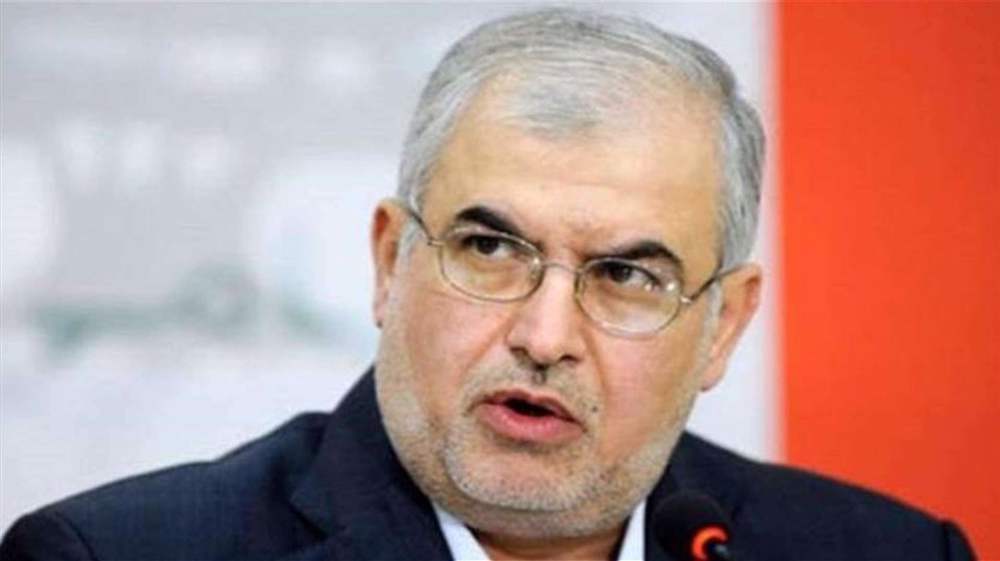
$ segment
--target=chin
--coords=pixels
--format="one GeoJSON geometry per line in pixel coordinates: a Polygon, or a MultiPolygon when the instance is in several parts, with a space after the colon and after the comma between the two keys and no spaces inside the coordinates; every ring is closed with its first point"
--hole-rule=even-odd
{"type": "Polygon", "coordinates": [[[560,513],[573,510],[593,500],[603,486],[603,472],[596,457],[594,442],[586,435],[578,441],[555,449],[540,449],[528,443],[511,442],[497,437],[470,419],[462,419],[447,435],[440,453],[445,474],[456,489],[468,498],[482,504],[522,512],[560,513]]]}
{"type": "Polygon", "coordinates": [[[435,501],[477,531],[528,539],[565,538],[590,535],[617,527],[625,520],[661,477],[680,431],[675,429],[654,439],[626,460],[610,465],[601,464],[589,442],[542,456],[535,456],[524,450],[497,450],[495,442],[452,436],[445,445],[436,476],[446,478],[446,485],[429,485],[439,492],[432,496],[435,501]]]}
{"type": "MultiPolygon", "coordinates": [[[[492,474],[471,478],[464,476],[455,477],[449,474],[450,484],[450,492],[437,495],[434,500],[469,526],[480,532],[528,539],[565,538],[592,535],[615,527],[623,523],[638,503],[648,492],[658,477],[649,478],[648,486],[623,485],[613,477],[607,481],[598,474],[598,483],[584,489],[563,483],[545,486],[538,479],[526,481],[502,477],[494,478],[492,474]]],[[[592,479],[593,475],[589,474],[571,483],[592,479]]]]}

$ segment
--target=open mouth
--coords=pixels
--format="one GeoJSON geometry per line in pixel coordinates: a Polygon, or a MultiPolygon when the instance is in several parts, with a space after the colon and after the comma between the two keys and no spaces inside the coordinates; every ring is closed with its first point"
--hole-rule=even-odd
{"type": "Polygon", "coordinates": [[[555,399],[531,395],[520,391],[505,391],[494,395],[485,401],[491,404],[501,406],[518,415],[535,418],[553,417],[557,419],[575,423],[576,419],[555,399]]]}
{"type": "Polygon", "coordinates": [[[569,443],[581,437],[585,431],[583,426],[557,398],[517,389],[498,391],[482,401],[476,409],[476,414],[481,422],[495,434],[511,441],[549,446],[557,446],[569,443]]]}
{"type": "Polygon", "coordinates": [[[579,438],[585,433],[584,427],[557,398],[518,389],[511,389],[496,392],[482,401],[476,409],[476,414],[481,422],[495,434],[511,441],[548,446],[557,446],[570,443],[579,438]]]}
{"type": "Polygon", "coordinates": [[[504,401],[502,404],[519,414],[532,417],[541,417],[555,415],[553,411],[543,406],[537,405],[521,399],[513,398],[504,401]]]}

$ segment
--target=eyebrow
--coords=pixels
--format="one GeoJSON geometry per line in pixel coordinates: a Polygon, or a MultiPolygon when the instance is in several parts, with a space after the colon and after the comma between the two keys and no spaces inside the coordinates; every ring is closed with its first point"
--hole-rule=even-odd
{"type": "MultiPolygon", "coordinates": [[[[659,241],[652,239],[643,239],[629,242],[602,252],[587,254],[583,256],[585,262],[596,259],[613,258],[635,261],[645,259],[662,259],[666,261],[682,275],[684,270],[683,260],[673,251],[659,241]]],[[[542,249],[540,245],[527,239],[519,228],[513,222],[501,212],[482,205],[474,205],[459,212],[455,218],[455,222],[468,222],[475,223],[500,232],[523,239],[542,249]]]]}
{"type": "Polygon", "coordinates": [[[626,260],[661,259],[668,261],[673,268],[682,273],[684,269],[683,260],[674,252],[660,242],[652,239],[644,239],[630,242],[603,252],[585,255],[585,261],[606,258],[614,258],[626,260]]]}
{"type": "Polygon", "coordinates": [[[478,224],[499,232],[507,234],[524,239],[524,236],[519,228],[508,218],[498,211],[489,208],[481,205],[476,205],[467,208],[458,213],[455,218],[455,222],[469,222],[478,224]]]}

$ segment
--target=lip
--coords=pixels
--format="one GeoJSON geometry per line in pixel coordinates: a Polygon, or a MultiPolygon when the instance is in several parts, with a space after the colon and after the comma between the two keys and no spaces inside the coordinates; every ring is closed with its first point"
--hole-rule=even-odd
{"type": "Polygon", "coordinates": [[[491,393],[484,401],[487,403],[495,405],[502,405],[511,400],[519,400],[535,406],[545,408],[555,416],[563,420],[570,422],[577,423],[577,420],[562,403],[558,398],[542,395],[519,389],[511,389],[491,393]]]}
{"type": "Polygon", "coordinates": [[[556,445],[568,442],[580,436],[583,432],[583,426],[564,404],[558,398],[518,389],[497,391],[489,395],[475,407],[475,414],[479,421],[494,433],[509,440],[544,445],[556,445]],[[524,412],[521,407],[511,407],[513,401],[546,410],[544,414],[537,415],[524,412]]]}

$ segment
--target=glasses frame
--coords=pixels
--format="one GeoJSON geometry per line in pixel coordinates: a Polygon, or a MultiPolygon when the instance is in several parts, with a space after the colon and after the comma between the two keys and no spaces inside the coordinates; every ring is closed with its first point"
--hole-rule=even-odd
{"type": "Polygon", "coordinates": [[[494,297],[475,293],[456,283],[448,274],[445,265],[445,238],[462,230],[451,229],[439,238],[431,234],[421,215],[408,204],[400,202],[399,205],[418,226],[428,246],[436,248],[436,252],[439,272],[444,280],[459,293],[481,301],[504,303],[526,300],[537,291],[544,281],[546,271],[550,268],[558,268],[574,275],[574,301],[585,316],[606,331],[615,335],[630,338],[638,338],[651,336],[661,331],[671,324],[682,311],[693,304],[715,283],[729,273],[721,271],[721,262],[716,268],[711,276],[689,295],[684,294],[680,279],[674,279],[678,303],[662,322],[653,328],[636,331],[620,327],[594,316],[581,301],[584,290],[584,274],[597,265],[609,263],[617,263],[636,268],[634,261],[613,257],[605,257],[589,260],[575,268],[556,261],[545,259],[544,253],[528,241],[504,232],[491,231],[490,235],[505,239],[526,249],[526,253],[532,256],[531,269],[533,280],[533,286],[524,294],[512,297],[494,297]]]}

